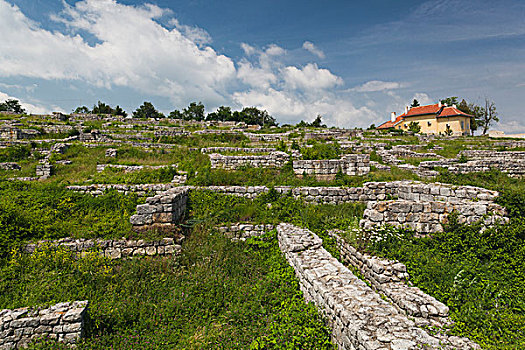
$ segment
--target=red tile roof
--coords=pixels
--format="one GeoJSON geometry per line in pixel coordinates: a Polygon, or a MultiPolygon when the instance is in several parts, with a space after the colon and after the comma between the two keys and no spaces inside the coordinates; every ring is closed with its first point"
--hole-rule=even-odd
{"type": "Polygon", "coordinates": [[[394,127],[397,124],[403,120],[403,117],[401,116],[397,116],[397,117],[393,123],[391,120],[390,120],[378,126],[377,129],[385,129],[394,127]]]}
{"type": "Polygon", "coordinates": [[[434,105],[429,105],[423,106],[413,107],[409,109],[408,113],[405,114],[405,113],[400,116],[406,117],[422,115],[431,114],[435,114],[439,113],[439,112],[442,107],[439,106],[439,104],[432,104],[434,105]]]}
{"type": "Polygon", "coordinates": [[[444,107],[440,114],[439,112],[438,118],[439,117],[443,117],[460,116],[472,117],[472,115],[467,114],[463,112],[456,108],[452,107],[444,107]]]}

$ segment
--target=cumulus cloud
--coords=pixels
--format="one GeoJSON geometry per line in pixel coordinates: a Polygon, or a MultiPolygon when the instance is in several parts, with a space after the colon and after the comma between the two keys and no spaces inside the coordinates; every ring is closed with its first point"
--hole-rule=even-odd
{"type": "Polygon", "coordinates": [[[72,6],[65,4],[65,10],[55,18],[68,26],[73,33],[81,29],[91,34],[101,43],[91,46],[78,34],[68,35],[43,29],[23,15],[19,8],[0,0],[0,77],[21,76],[46,79],[82,80],[99,87],[126,86],[148,94],[169,97],[176,103],[186,102],[198,96],[209,103],[224,101],[224,87],[235,75],[235,67],[231,59],[216,52],[209,46],[200,47],[196,42],[196,32],[176,28],[169,30],[154,20],[170,13],[154,5],[130,6],[120,4],[113,0],[83,0],[72,6]]]}
{"type": "MultiPolygon", "coordinates": [[[[145,95],[166,97],[179,106],[194,100],[201,100],[210,108],[223,104],[237,104],[237,106],[256,106],[267,110],[282,122],[296,122],[302,119],[312,121],[317,114],[322,114],[326,123],[341,126],[364,126],[375,114],[367,107],[355,107],[338,88],[344,85],[343,79],[315,63],[299,66],[291,65],[287,49],[271,43],[259,49],[246,43],[240,44],[246,56],[235,63],[231,58],[217,52],[209,45],[212,41],[210,35],[201,28],[184,25],[174,18],[171,11],[149,4],[138,6],[125,5],[113,0],[82,0],[70,5],[64,1],[64,10],[52,18],[66,27],[64,32],[47,30],[25,16],[18,7],[10,4],[5,0],[0,0],[0,78],[21,77],[48,80],[63,80],[65,84],[79,82],[105,89],[127,87],[145,95]],[[86,32],[92,40],[85,40],[86,32]]],[[[47,112],[60,109],[55,106],[44,107],[25,103],[27,109],[33,112],[47,112]]],[[[310,42],[305,42],[303,47],[321,59],[325,55],[310,42]]]]}
{"type": "Polygon", "coordinates": [[[325,57],[325,56],[324,52],[316,47],[312,42],[306,41],[305,41],[302,46],[302,48],[308,51],[313,54],[319,58],[324,59],[325,57]]]}
{"type": "Polygon", "coordinates": [[[389,82],[374,80],[365,83],[359,86],[350,89],[351,91],[362,92],[374,92],[390,90],[397,89],[402,87],[402,84],[401,84],[397,82],[389,82]]]}
{"type": "Polygon", "coordinates": [[[53,111],[57,111],[64,112],[64,110],[57,106],[48,107],[41,104],[34,104],[21,100],[21,99],[0,91],[0,102],[3,102],[9,99],[15,99],[19,101],[21,106],[25,109],[27,113],[40,114],[47,114],[53,111]]]}
{"type": "Polygon", "coordinates": [[[431,98],[425,93],[415,93],[412,99],[417,99],[420,104],[421,105],[423,105],[432,104],[436,102],[431,98]]]}
{"type": "Polygon", "coordinates": [[[343,84],[343,79],[333,74],[327,69],[319,69],[317,64],[310,63],[301,69],[294,66],[289,66],[284,69],[283,72],[285,83],[294,89],[325,89],[334,87],[343,84]]]}

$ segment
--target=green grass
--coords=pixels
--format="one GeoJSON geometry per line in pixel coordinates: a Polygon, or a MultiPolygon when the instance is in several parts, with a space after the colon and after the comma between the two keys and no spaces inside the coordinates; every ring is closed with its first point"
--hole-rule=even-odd
{"type": "Polygon", "coordinates": [[[481,231],[479,225],[462,226],[454,222],[442,233],[434,234],[432,238],[416,238],[409,232],[402,232],[401,238],[391,237],[378,243],[369,243],[368,247],[374,254],[401,261],[406,265],[413,283],[427,293],[448,305],[455,324],[452,330],[453,334],[469,337],[480,344],[486,349],[516,349],[525,347],[525,266],[523,262],[525,258],[525,220],[519,219],[507,225],[481,231]]]}
{"type": "MultiPolygon", "coordinates": [[[[246,244],[232,243],[222,235],[201,226],[194,228],[184,245],[182,256],[175,258],[151,258],[111,261],[93,254],[76,260],[66,251],[53,252],[44,250],[32,256],[15,255],[0,270],[0,308],[57,303],[66,300],[90,300],[90,320],[88,336],[76,347],[80,349],[249,349],[335,349],[330,342],[329,332],[313,304],[305,304],[293,271],[279,251],[275,231],[261,238],[249,240],[246,244]]],[[[44,343],[32,347],[40,349],[67,348],[55,343],[44,343]]]]}

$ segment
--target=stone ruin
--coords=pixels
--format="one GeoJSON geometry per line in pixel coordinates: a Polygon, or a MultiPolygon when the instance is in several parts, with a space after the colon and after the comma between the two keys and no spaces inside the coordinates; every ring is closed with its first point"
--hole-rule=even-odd
{"type": "Polygon", "coordinates": [[[365,175],[370,172],[370,157],[366,154],[350,154],[342,156],[341,159],[317,160],[293,160],[293,171],[297,176],[312,175],[321,180],[329,180],[334,179],[337,173],[340,172],[346,175],[352,176],[365,175]]]}
{"type": "Polygon", "coordinates": [[[88,301],[74,301],[61,303],[45,308],[32,308],[6,309],[0,310],[0,349],[14,349],[28,346],[32,342],[41,339],[45,339],[56,340],[63,343],[73,345],[85,334],[85,325],[87,317],[88,301]]]}
{"type": "Polygon", "coordinates": [[[216,153],[213,153],[209,155],[211,163],[211,168],[215,169],[219,168],[229,170],[235,170],[247,166],[258,168],[281,168],[290,160],[290,156],[286,152],[275,151],[277,152],[272,152],[268,155],[254,155],[232,156],[227,156],[216,153]]]}
{"type": "MultiPolygon", "coordinates": [[[[279,246],[289,264],[293,267],[306,302],[314,302],[323,315],[332,331],[332,340],[341,349],[404,349],[408,350],[423,349],[479,349],[480,347],[468,339],[427,331],[417,326],[426,324],[431,326],[433,318],[439,320],[447,316],[448,308],[429,296],[423,297],[417,293],[402,295],[393,289],[392,296],[406,300],[408,307],[420,316],[418,320],[414,320],[396,304],[385,300],[362,280],[357,277],[345,266],[323,248],[321,239],[311,231],[288,224],[279,224],[277,228],[279,246]],[[412,295],[417,298],[411,301],[412,295]]],[[[391,267],[390,276],[404,276],[402,265],[371,263],[369,269],[381,280],[383,276],[388,276],[382,268],[391,267]]]]}

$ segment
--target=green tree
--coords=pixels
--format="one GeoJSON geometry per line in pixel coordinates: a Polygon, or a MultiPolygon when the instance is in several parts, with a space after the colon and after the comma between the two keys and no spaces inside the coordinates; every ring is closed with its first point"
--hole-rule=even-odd
{"type": "Polygon", "coordinates": [[[246,107],[240,112],[241,120],[238,121],[243,121],[247,124],[252,125],[260,125],[264,127],[277,126],[276,120],[265,110],[261,110],[255,107],[246,107]]]}
{"type": "Polygon", "coordinates": [[[121,116],[125,118],[128,115],[118,104],[113,111],[113,113],[112,114],[116,116],[121,116]]]}
{"type": "Polygon", "coordinates": [[[171,112],[170,113],[168,117],[172,119],[183,119],[183,114],[178,110],[176,109],[171,112]]]}
{"type": "Polygon", "coordinates": [[[458,98],[457,96],[453,96],[451,97],[445,98],[441,100],[441,103],[446,105],[451,106],[454,104],[458,105],[458,98]]]}
{"type": "Polygon", "coordinates": [[[200,102],[199,103],[193,102],[191,102],[189,106],[183,110],[182,115],[183,113],[183,119],[186,120],[194,120],[201,121],[205,119],[205,109],[204,105],[200,102]]]}
{"type": "Polygon", "coordinates": [[[75,114],[87,114],[91,113],[91,112],[87,106],[78,106],[74,111],[75,114]]]}
{"type": "Polygon", "coordinates": [[[231,121],[232,119],[232,112],[230,107],[222,106],[220,106],[216,111],[208,114],[206,118],[206,120],[211,121],[231,121]]]}
{"type": "Polygon", "coordinates": [[[413,132],[414,133],[419,133],[421,131],[421,127],[418,122],[411,121],[413,122],[410,122],[408,127],[409,131],[413,132]]]}
{"type": "Polygon", "coordinates": [[[420,104],[418,100],[416,99],[414,99],[411,105],[411,107],[416,107],[420,106],[420,104]]]}
{"type": "Polygon", "coordinates": [[[18,100],[14,99],[8,99],[2,103],[0,103],[0,112],[10,112],[19,114],[23,114],[25,113],[25,109],[23,109],[18,100]]]}
{"type": "Polygon", "coordinates": [[[310,122],[310,126],[315,127],[319,127],[326,128],[326,125],[324,124],[322,124],[322,116],[318,114],[315,120],[311,123],[310,122]]]}
{"type": "Polygon", "coordinates": [[[114,110],[108,105],[100,101],[99,100],[96,106],[95,104],[91,112],[94,114],[113,114],[114,110]]]}
{"type": "Polygon", "coordinates": [[[156,110],[152,103],[150,102],[145,101],[137,110],[133,112],[133,117],[138,118],[163,118],[164,116],[163,114],[156,110]]]}

